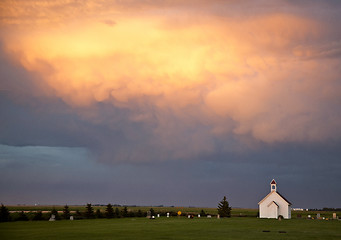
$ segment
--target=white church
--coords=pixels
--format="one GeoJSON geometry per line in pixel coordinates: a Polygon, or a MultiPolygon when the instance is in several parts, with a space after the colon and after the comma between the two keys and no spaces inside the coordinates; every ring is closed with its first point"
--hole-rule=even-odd
{"type": "Polygon", "coordinates": [[[259,217],[262,218],[276,218],[276,219],[281,215],[285,219],[290,219],[291,217],[291,206],[292,204],[277,191],[277,184],[275,180],[273,179],[270,184],[271,186],[271,190],[269,194],[265,197],[258,203],[259,207],[259,217]]]}

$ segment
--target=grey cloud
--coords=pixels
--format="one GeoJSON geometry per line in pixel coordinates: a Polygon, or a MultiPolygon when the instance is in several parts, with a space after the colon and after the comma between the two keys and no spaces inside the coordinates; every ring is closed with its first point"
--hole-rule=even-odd
{"type": "MultiPolygon", "coordinates": [[[[264,8],[243,8],[238,0],[233,3],[236,8],[222,7],[223,2],[206,2],[202,12],[228,17],[233,16],[254,16],[277,8],[276,12],[285,12],[299,15],[303,13],[311,19],[317,17],[329,24],[324,36],[315,39],[312,34],[289,46],[302,51],[304,60],[310,60],[304,53],[314,49],[311,58],[323,59],[323,64],[319,64],[320,71],[335,69],[332,76],[322,84],[325,95],[314,95],[323,89],[315,90],[313,95],[298,97],[296,103],[313,99],[314,105],[312,113],[315,117],[310,123],[308,130],[328,129],[332,133],[322,141],[306,142],[301,141],[265,143],[252,138],[250,132],[243,135],[212,135],[212,128],[200,118],[200,111],[193,105],[193,115],[188,111],[185,118],[181,118],[169,109],[162,111],[152,106],[137,105],[129,109],[116,107],[107,102],[95,103],[89,108],[72,108],[60,99],[41,92],[42,87],[30,73],[8,60],[4,53],[0,52],[0,145],[0,166],[3,173],[0,178],[1,201],[5,203],[42,203],[55,204],[91,202],[133,204],[154,204],[214,206],[226,194],[234,207],[257,207],[257,203],[268,191],[268,182],[274,177],[278,180],[281,192],[298,207],[338,207],[340,176],[340,130],[329,123],[339,124],[340,113],[339,82],[340,49],[337,11],[319,10],[319,4],[309,7],[270,4],[266,1],[262,1],[264,8]],[[149,118],[149,122],[139,121],[140,116],[149,118]]],[[[188,5],[195,2],[165,2],[139,3],[131,0],[125,7],[144,11],[162,7],[181,6],[180,11],[188,10],[188,5]]],[[[222,128],[238,124],[230,118],[221,118],[219,124],[222,128]]],[[[300,83],[307,75],[300,71],[294,77],[300,83]]],[[[93,7],[96,11],[104,6],[99,1],[93,7]]],[[[303,91],[312,87],[308,84],[299,88],[303,91]]],[[[293,93],[289,87],[284,95],[293,93]]],[[[53,11],[64,6],[52,6],[53,11]]],[[[292,55],[291,51],[280,56],[292,55]]],[[[282,122],[281,131],[286,126],[282,122]]],[[[105,15],[98,19],[107,19],[105,15]]]]}
{"type": "Polygon", "coordinates": [[[268,193],[270,180],[275,177],[279,186],[279,191],[289,199],[297,207],[307,208],[332,206],[337,207],[340,196],[338,189],[341,180],[337,171],[340,167],[340,163],[334,159],[336,154],[333,144],[326,146],[298,146],[293,150],[292,146],[274,148],[266,147],[261,151],[240,155],[233,154],[213,155],[199,158],[194,161],[181,161],[140,164],[120,164],[106,166],[94,161],[88,151],[82,148],[38,147],[17,147],[0,145],[0,166],[4,173],[0,178],[1,201],[5,203],[48,204],[82,204],[86,202],[149,205],[204,206],[215,207],[222,196],[226,195],[233,207],[249,207],[256,208],[258,201],[268,193]]]}

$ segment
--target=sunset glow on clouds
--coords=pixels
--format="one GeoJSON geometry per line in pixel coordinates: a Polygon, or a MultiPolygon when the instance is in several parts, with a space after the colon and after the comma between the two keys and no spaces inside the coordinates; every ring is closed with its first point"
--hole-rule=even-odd
{"type": "MultiPolygon", "coordinates": [[[[83,173],[94,171],[94,175],[99,176],[98,184],[116,183],[119,189],[121,179],[129,183],[129,188],[159,188],[148,176],[155,174],[164,185],[169,187],[171,196],[176,196],[178,186],[183,184],[184,198],[192,193],[187,189],[196,189],[198,183],[213,192],[207,195],[221,194],[214,186],[220,184],[227,184],[238,194],[238,188],[231,184],[244,184],[246,180],[255,184],[252,189],[257,189],[276,174],[288,183],[316,181],[312,173],[340,182],[338,175],[340,151],[338,146],[341,138],[341,32],[339,28],[341,5],[336,1],[262,1],[197,1],[134,1],[112,1],[106,0],[90,1],[42,1],[38,0],[16,1],[0,1],[0,165],[2,169],[12,169],[12,164],[19,166],[18,172],[25,172],[27,168],[45,171],[56,162],[61,173],[72,160],[74,165],[83,164],[83,173]],[[228,178],[225,171],[230,170],[234,173],[228,178]],[[178,180],[173,186],[169,178],[178,180]],[[131,180],[133,174],[138,182],[131,180]],[[189,174],[187,168],[194,168],[189,174]]],[[[74,186],[78,190],[80,185],[90,180],[86,177],[74,186]]],[[[0,182],[10,181],[11,177],[6,175],[0,182]]],[[[69,170],[67,177],[73,176],[75,170],[69,170]]],[[[127,193],[121,188],[122,201],[127,193]]],[[[211,199],[197,204],[211,204],[211,199]]],[[[25,173],[25,182],[32,176],[25,173]]]]}
{"type": "MultiPolygon", "coordinates": [[[[259,13],[249,16],[217,16],[209,12],[200,17],[195,10],[162,11],[162,7],[156,6],[145,9],[130,9],[129,14],[123,14],[110,8],[96,15],[96,7],[89,3],[82,10],[73,9],[72,16],[65,19],[69,12],[70,1],[64,4],[53,4],[37,1],[34,9],[27,9],[25,4],[10,2],[3,3],[2,11],[11,12],[1,20],[6,30],[2,36],[5,50],[16,62],[35,74],[44,87],[48,86],[53,94],[75,108],[95,108],[96,102],[105,102],[119,108],[128,108],[131,112],[128,121],[155,122],[157,127],[152,129],[157,139],[168,131],[178,131],[170,122],[163,126],[163,114],[172,114],[185,125],[200,124],[208,125],[208,130],[202,138],[224,135],[246,135],[265,142],[288,141],[316,141],[339,137],[341,127],[340,114],[323,107],[329,103],[341,100],[339,74],[334,72],[341,62],[328,56],[327,52],[340,51],[341,42],[324,43],[326,36],[332,35],[333,31],[311,17],[288,13],[259,13]],[[55,7],[52,18],[44,15],[51,7],[55,7]]],[[[105,118],[103,124],[111,124],[105,118]]],[[[199,5],[198,9],[208,7],[199,5]]],[[[192,134],[197,134],[195,128],[192,134]]]]}

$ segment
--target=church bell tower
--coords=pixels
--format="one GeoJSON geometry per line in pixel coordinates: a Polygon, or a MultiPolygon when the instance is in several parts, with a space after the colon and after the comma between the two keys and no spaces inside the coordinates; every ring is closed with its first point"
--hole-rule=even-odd
{"type": "Polygon", "coordinates": [[[277,184],[275,180],[273,179],[270,184],[271,186],[271,192],[275,191],[276,193],[277,189],[277,184]]]}

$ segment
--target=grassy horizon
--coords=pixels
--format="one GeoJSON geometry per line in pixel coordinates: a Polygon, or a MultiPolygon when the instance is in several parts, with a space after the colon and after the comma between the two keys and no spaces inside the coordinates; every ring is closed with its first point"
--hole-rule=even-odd
{"type": "MultiPolygon", "coordinates": [[[[179,206],[171,207],[166,207],[144,206],[127,206],[128,211],[136,212],[139,210],[146,212],[153,208],[156,213],[164,214],[168,212],[176,212],[180,211],[185,214],[192,214],[196,215],[200,213],[201,210],[204,210],[206,214],[214,215],[218,215],[217,208],[199,207],[177,207],[179,206]]],[[[31,206],[27,205],[23,206],[13,206],[5,206],[11,211],[50,211],[54,208],[60,212],[64,209],[64,205],[47,205],[31,206]]],[[[341,211],[292,211],[292,218],[297,218],[298,215],[301,215],[301,218],[307,218],[308,215],[312,215],[310,216],[315,217],[318,212],[321,217],[332,218],[332,213],[336,212],[339,217],[341,216],[341,211]]],[[[242,216],[243,217],[257,217],[258,209],[246,208],[232,208],[231,215],[234,217],[242,216]]],[[[80,211],[85,211],[86,205],[68,205],[71,212],[80,211]]],[[[92,206],[95,212],[98,208],[101,212],[105,212],[106,206],[92,206]]],[[[117,208],[121,211],[125,206],[118,206],[117,208]]],[[[114,205],[114,210],[116,207],[114,205]]]]}

